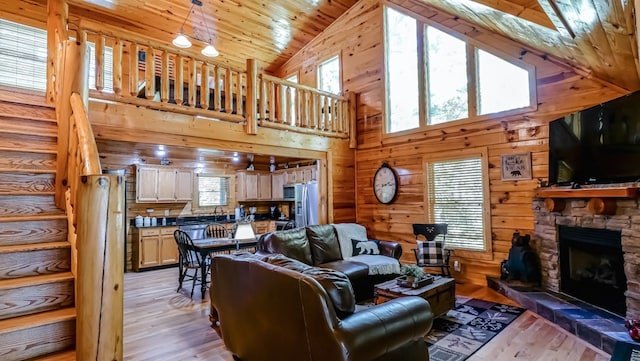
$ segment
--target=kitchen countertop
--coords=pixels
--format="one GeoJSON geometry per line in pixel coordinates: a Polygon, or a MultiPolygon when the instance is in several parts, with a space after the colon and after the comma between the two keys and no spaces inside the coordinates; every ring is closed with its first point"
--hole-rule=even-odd
{"type": "MultiPolygon", "coordinates": [[[[172,217],[167,217],[167,223],[163,226],[161,223],[163,218],[157,218],[158,225],[154,226],[144,226],[138,228],[147,228],[170,227],[180,226],[199,225],[206,225],[211,223],[232,224],[236,222],[233,216],[231,216],[228,222],[226,216],[222,215],[220,216],[205,216],[183,217],[174,218],[172,217]]],[[[285,223],[289,221],[288,219],[270,219],[268,215],[261,215],[255,214],[255,222],[266,221],[274,221],[277,223],[285,223]]],[[[130,225],[135,227],[135,219],[131,219],[130,225]]]]}

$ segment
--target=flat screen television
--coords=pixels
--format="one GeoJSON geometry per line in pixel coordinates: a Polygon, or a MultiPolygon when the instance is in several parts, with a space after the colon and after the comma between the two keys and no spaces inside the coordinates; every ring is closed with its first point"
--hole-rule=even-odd
{"type": "Polygon", "coordinates": [[[549,185],[616,183],[631,182],[640,180],[640,92],[636,92],[570,115],[552,121],[549,126],[549,185]]]}

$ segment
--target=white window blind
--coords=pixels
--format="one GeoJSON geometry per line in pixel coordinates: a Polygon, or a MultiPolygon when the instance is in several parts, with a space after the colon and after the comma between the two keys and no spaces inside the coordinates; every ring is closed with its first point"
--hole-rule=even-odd
{"type": "MultiPolygon", "coordinates": [[[[113,51],[112,47],[105,46],[104,49],[103,63],[104,85],[103,91],[108,92],[113,92],[113,51]]],[[[96,89],[95,78],[96,55],[95,48],[95,43],[91,42],[86,42],[90,50],[90,58],[89,81],[89,89],[96,89]]]]}
{"type": "Polygon", "coordinates": [[[33,90],[46,91],[47,75],[47,32],[44,30],[0,19],[0,84],[2,85],[33,90]]]}
{"type": "Polygon", "coordinates": [[[207,207],[224,205],[228,205],[229,185],[229,178],[227,177],[214,176],[198,174],[197,178],[198,180],[198,207],[207,207]]]}
{"type": "Polygon", "coordinates": [[[474,250],[480,251],[485,250],[483,201],[484,202],[482,157],[478,156],[461,159],[431,162],[427,164],[428,174],[428,182],[427,180],[432,223],[448,223],[448,232],[446,238],[446,248],[474,250]]]}

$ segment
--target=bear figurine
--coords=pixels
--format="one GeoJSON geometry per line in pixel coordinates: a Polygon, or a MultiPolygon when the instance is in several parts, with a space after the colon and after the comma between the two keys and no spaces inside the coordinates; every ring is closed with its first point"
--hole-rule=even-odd
{"type": "Polygon", "coordinates": [[[504,267],[506,269],[500,272],[503,276],[506,272],[506,280],[520,280],[526,283],[540,283],[541,273],[539,260],[535,251],[529,246],[530,235],[521,236],[518,232],[514,232],[512,239],[512,246],[509,252],[509,256],[504,267]]]}

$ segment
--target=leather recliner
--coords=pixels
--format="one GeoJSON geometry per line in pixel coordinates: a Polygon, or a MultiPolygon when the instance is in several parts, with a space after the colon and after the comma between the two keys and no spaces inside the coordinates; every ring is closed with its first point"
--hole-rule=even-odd
{"type": "Polygon", "coordinates": [[[429,303],[420,297],[403,297],[353,313],[347,312],[339,318],[334,305],[334,299],[342,308],[349,307],[348,296],[354,296],[347,277],[336,271],[313,267],[311,274],[302,272],[284,267],[287,262],[277,258],[274,265],[263,261],[257,255],[215,255],[212,265],[212,279],[210,292],[212,312],[210,317],[216,329],[221,335],[228,350],[234,355],[234,359],[245,361],[274,361],[278,360],[303,361],[388,361],[396,360],[417,361],[429,361],[429,356],[424,337],[431,329],[433,318],[429,303]],[[331,297],[317,279],[326,270],[334,285],[331,297]]]}

